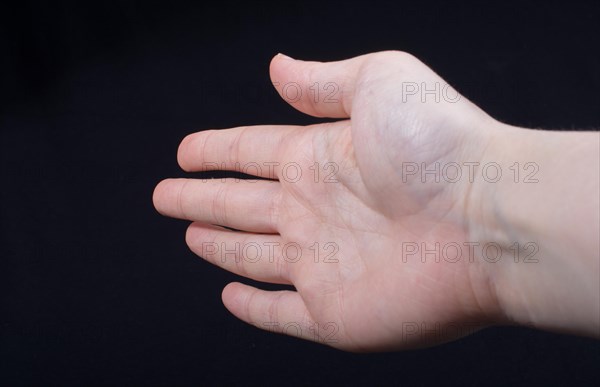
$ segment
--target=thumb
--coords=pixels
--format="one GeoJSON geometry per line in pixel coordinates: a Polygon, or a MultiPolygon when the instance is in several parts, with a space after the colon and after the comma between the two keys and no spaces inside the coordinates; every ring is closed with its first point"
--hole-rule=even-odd
{"type": "Polygon", "coordinates": [[[357,77],[361,66],[368,55],[361,56],[346,60],[328,63],[296,60],[279,53],[272,60],[270,66],[270,75],[274,86],[283,99],[299,111],[317,117],[346,118],[351,117],[352,103],[357,77]]]}

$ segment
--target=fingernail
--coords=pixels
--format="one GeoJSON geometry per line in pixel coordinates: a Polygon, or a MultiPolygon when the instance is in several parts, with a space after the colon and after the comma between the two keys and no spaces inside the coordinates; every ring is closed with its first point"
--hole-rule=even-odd
{"type": "Polygon", "coordinates": [[[294,59],[284,54],[280,53],[276,54],[281,58],[287,60],[292,60],[294,59]]]}

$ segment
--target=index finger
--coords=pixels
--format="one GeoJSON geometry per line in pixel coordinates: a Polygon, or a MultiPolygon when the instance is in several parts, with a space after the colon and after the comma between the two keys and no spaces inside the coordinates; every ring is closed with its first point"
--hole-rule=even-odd
{"type": "Polygon", "coordinates": [[[186,171],[193,172],[216,170],[235,171],[270,179],[277,179],[277,172],[282,161],[282,156],[289,143],[293,142],[294,134],[305,128],[298,126],[285,126],[266,125],[262,126],[249,126],[227,129],[207,130],[191,134],[185,137],[180,144],[177,157],[179,165],[186,171]]]}

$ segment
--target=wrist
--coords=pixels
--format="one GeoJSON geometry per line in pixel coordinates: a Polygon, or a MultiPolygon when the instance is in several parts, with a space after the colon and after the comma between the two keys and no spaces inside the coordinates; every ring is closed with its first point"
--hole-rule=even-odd
{"type": "Polygon", "coordinates": [[[498,166],[481,172],[485,176],[473,185],[473,210],[470,214],[470,237],[482,246],[493,244],[501,250],[498,260],[495,248],[480,251],[479,260],[497,299],[498,307],[506,321],[545,329],[597,335],[599,319],[598,248],[599,223],[598,186],[598,133],[572,133],[540,131],[518,128],[498,123],[491,129],[490,142],[481,164],[498,166]],[[495,181],[495,170],[501,171],[503,177],[495,181]]]}

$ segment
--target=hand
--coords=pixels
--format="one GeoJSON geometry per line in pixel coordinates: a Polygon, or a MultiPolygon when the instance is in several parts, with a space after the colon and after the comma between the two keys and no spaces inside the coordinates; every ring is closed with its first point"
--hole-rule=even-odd
{"type": "Polygon", "coordinates": [[[416,58],[402,52],[383,52],[332,63],[305,62],[278,55],[271,61],[271,77],[282,97],[300,111],[318,117],[346,118],[338,122],[307,126],[261,126],[203,131],[184,138],[178,152],[178,162],[185,171],[237,170],[263,178],[258,180],[212,179],[167,179],[158,185],[153,196],[156,207],[161,214],[193,221],[185,238],[192,251],[216,265],[243,276],[260,281],[293,285],[297,291],[266,291],[238,283],[227,284],[222,295],[225,306],[237,317],[264,329],[278,331],[353,351],[363,351],[412,348],[454,339],[488,324],[508,322],[488,263],[466,254],[475,229],[486,223],[480,179],[456,178],[453,167],[482,163],[488,147],[500,134],[502,126],[459,94],[416,58]],[[440,259],[440,247],[462,247],[460,260],[440,259]]]}

